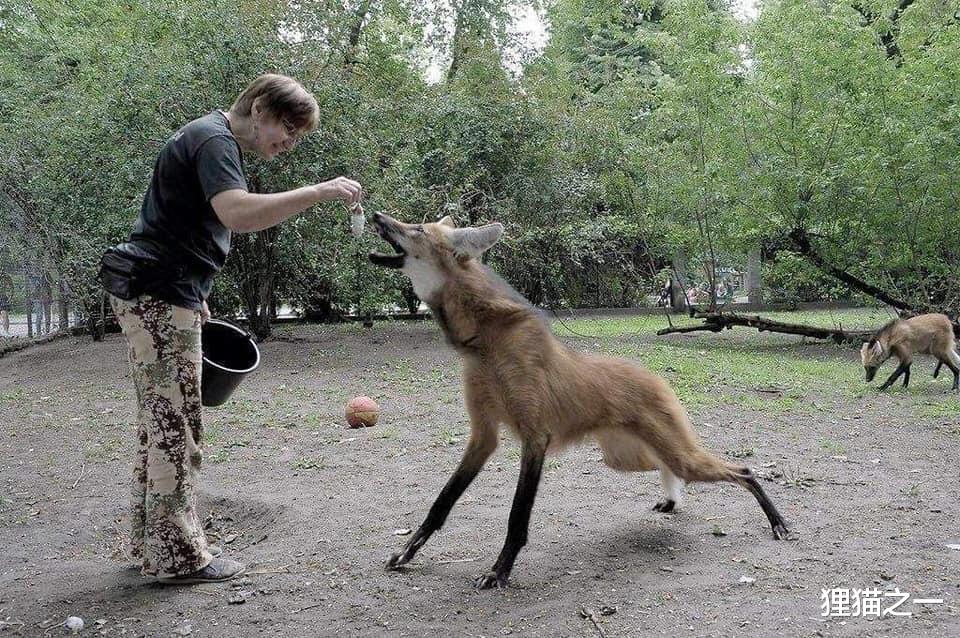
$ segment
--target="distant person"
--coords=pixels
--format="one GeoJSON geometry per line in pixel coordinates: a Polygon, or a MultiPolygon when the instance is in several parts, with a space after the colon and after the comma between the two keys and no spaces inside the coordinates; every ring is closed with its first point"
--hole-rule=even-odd
{"type": "Polygon", "coordinates": [[[657,307],[665,307],[671,305],[671,280],[667,280],[660,293],[657,303],[657,307]]]}
{"type": "Polygon", "coordinates": [[[729,290],[728,285],[725,281],[720,281],[716,287],[716,297],[718,301],[723,301],[727,299],[729,290]]]}
{"type": "Polygon", "coordinates": [[[293,78],[271,74],[260,76],[247,86],[228,111],[216,110],[186,124],[167,140],[160,153],[129,241],[107,251],[102,260],[101,278],[129,346],[129,357],[137,391],[139,446],[134,469],[132,508],[132,555],[141,562],[141,574],[172,584],[225,581],[244,573],[242,563],[219,556],[219,549],[208,545],[195,504],[202,459],[201,368],[201,325],[210,316],[206,300],[230,249],[231,232],[251,232],[270,228],[320,202],[341,200],[360,215],[361,184],[345,176],[284,192],[265,194],[250,193],[244,173],[244,154],[254,154],[268,161],[292,149],[303,136],[318,127],[319,109],[313,96],[293,78]]]}
{"type": "Polygon", "coordinates": [[[731,302],[734,300],[734,285],[730,282],[725,282],[724,289],[723,297],[724,301],[731,302]]]}

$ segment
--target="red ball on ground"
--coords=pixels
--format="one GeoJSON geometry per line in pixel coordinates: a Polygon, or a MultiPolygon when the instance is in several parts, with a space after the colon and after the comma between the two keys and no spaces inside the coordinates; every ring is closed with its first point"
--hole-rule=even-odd
{"type": "Polygon", "coordinates": [[[376,424],[379,414],[379,406],[374,400],[366,396],[357,396],[350,400],[346,406],[345,414],[348,425],[352,428],[370,427],[376,424]]]}

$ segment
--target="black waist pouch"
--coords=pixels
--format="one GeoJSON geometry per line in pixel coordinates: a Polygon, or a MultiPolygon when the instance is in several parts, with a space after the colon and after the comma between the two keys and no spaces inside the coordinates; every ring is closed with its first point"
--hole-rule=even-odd
{"type": "Polygon", "coordinates": [[[176,265],[168,258],[163,258],[132,243],[122,243],[107,250],[101,258],[99,278],[106,291],[121,299],[130,300],[153,291],[166,284],[172,283],[183,277],[185,270],[184,265],[176,265]]]}

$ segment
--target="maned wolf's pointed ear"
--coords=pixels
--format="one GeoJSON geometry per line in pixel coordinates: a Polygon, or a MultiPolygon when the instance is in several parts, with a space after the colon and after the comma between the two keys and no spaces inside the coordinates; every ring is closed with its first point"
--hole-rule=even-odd
{"type": "Polygon", "coordinates": [[[872,345],[872,349],[874,352],[876,356],[881,356],[883,353],[883,348],[879,341],[879,340],[872,345]]]}
{"type": "Polygon", "coordinates": [[[450,239],[455,253],[458,258],[478,258],[498,241],[504,233],[504,226],[499,223],[492,223],[484,226],[473,228],[454,229],[450,234],[450,239]]]}
{"type": "Polygon", "coordinates": [[[447,215],[441,219],[436,223],[452,228],[456,228],[455,223],[451,216],[447,215]]]}

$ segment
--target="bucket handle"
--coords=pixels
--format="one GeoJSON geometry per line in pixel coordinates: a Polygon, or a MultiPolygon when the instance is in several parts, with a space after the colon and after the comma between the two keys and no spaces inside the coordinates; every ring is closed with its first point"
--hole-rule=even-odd
{"type": "Polygon", "coordinates": [[[256,341],[253,337],[252,333],[247,330],[233,321],[220,317],[212,317],[211,315],[210,319],[229,325],[241,332],[248,339],[254,342],[256,341]]]}

